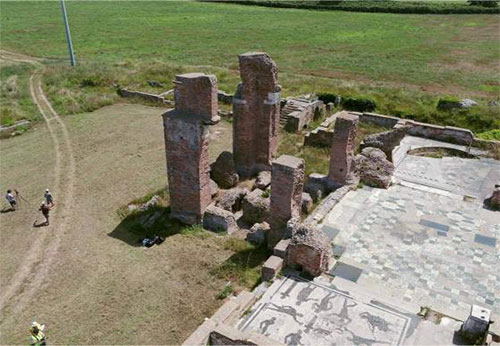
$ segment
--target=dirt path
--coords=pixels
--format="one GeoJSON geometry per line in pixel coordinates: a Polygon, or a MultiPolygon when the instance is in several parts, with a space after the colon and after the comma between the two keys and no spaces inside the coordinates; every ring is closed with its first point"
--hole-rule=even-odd
{"type": "Polygon", "coordinates": [[[56,159],[54,168],[55,174],[55,181],[52,190],[57,199],[51,219],[52,224],[48,227],[48,231],[43,233],[32,245],[24,262],[18,270],[6,289],[0,294],[0,312],[3,316],[3,311],[11,306],[14,313],[23,309],[30,301],[33,296],[43,285],[58,251],[61,238],[68,229],[72,211],[71,207],[74,203],[75,162],[69,134],[65,125],[53,108],[43,92],[41,81],[41,73],[43,66],[37,59],[1,50],[0,55],[2,59],[33,64],[37,68],[30,78],[30,93],[33,100],[44,119],[50,134],[56,159]]]}

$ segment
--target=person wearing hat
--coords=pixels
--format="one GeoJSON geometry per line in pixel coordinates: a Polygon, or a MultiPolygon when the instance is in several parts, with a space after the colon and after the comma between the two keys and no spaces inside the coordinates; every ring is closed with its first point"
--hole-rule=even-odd
{"type": "Polygon", "coordinates": [[[10,189],[8,189],[5,197],[11,206],[11,209],[15,211],[17,208],[17,203],[16,199],[12,193],[12,190],[10,189]]]}
{"type": "Polygon", "coordinates": [[[30,330],[31,334],[30,341],[30,345],[35,346],[45,346],[46,344],[46,338],[44,333],[43,332],[45,326],[40,324],[34,321],[31,325],[30,330]]]}
{"type": "Polygon", "coordinates": [[[51,208],[54,204],[53,199],[53,197],[51,193],[48,188],[45,191],[45,192],[44,196],[46,200],[46,204],[51,206],[51,208]]]}

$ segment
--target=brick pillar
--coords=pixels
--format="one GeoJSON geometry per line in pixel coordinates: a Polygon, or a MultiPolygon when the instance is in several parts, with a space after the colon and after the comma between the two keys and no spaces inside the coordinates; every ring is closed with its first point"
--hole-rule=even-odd
{"type": "Polygon", "coordinates": [[[211,203],[211,193],[210,189],[208,137],[209,133],[208,124],[211,118],[217,115],[217,82],[215,76],[196,73],[190,73],[175,76],[175,109],[167,112],[163,116],[164,129],[167,163],[168,185],[170,196],[171,217],[177,219],[186,224],[194,224],[200,222],[205,209],[211,203]]]}
{"type": "Polygon", "coordinates": [[[271,229],[268,235],[268,247],[272,248],[283,238],[287,223],[291,218],[300,219],[305,170],[305,165],[304,160],[288,155],[282,155],[272,163],[271,193],[270,214],[269,222],[271,229]]]}
{"type": "Polygon", "coordinates": [[[277,68],[272,59],[265,53],[252,52],[239,55],[240,74],[242,81],[239,85],[233,99],[233,152],[238,173],[242,176],[250,176],[261,170],[270,170],[272,157],[276,153],[278,142],[278,131],[280,111],[280,93],[281,88],[277,83],[277,68]]]}
{"type": "Polygon", "coordinates": [[[352,161],[354,157],[355,141],[359,119],[359,116],[346,112],[341,112],[336,119],[333,136],[332,143],[328,178],[333,181],[341,184],[345,184],[350,176],[352,161]]]}

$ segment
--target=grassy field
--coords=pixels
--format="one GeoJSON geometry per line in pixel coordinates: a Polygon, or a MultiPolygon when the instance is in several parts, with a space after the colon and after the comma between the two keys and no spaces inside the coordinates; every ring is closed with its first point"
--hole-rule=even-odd
{"type": "MultiPolygon", "coordinates": [[[[267,8],[216,3],[176,2],[74,2],[67,3],[78,66],[75,70],[68,68],[59,60],[50,59],[45,82],[51,100],[61,114],[88,111],[116,102],[114,83],[151,91],[147,79],[161,80],[168,89],[174,73],[196,70],[217,73],[222,89],[233,93],[239,80],[237,54],[252,50],[263,50],[269,53],[278,65],[285,95],[318,91],[328,91],[345,95],[365,95],[377,101],[377,111],[441,124],[467,127],[477,132],[499,128],[498,108],[487,107],[488,101],[498,99],[499,89],[499,23],[497,15],[423,15],[335,12],[267,8]],[[440,112],[435,109],[438,99],[447,95],[473,98],[481,104],[473,110],[465,112],[440,112]]],[[[67,51],[58,2],[2,2],[0,11],[2,48],[42,57],[66,58],[67,51]]]]}

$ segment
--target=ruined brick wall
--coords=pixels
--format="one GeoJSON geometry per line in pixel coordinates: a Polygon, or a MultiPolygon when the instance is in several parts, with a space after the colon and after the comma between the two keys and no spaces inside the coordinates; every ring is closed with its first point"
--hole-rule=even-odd
{"type": "Polygon", "coordinates": [[[285,232],[287,222],[292,218],[300,219],[303,187],[304,186],[305,166],[304,160],[288,155],[282,155],[272,163],[271,192],[270,215],[269,223],[271,227],[268,237],[268,247],[272,248],[282,239],[285,232]]]}
{"type": "Polygon", "coordinates": [[[175,105],[176,110],[199,116],[202,120],[209,121],[217,115],[218,104],[217,101],[217,81],[215,76],[211,75],[207,75],[200,73],[188,73],[176,76],[174,93],[175,105]]]}
{"type": "Polygon", "coordinates": [[[233,98],[233,152],[238,172],[241,176],[249,176],[260,170],[269,170],[272,158],[276,151],[278,143],[277,139],[280,113],[280,88],[277,82],[277,68],[272,59],[265,53],[255,53],[251,52],[239,55],[240,74],[242,80],[233,98]]]}
{"type": "Polygon", "coordinates": [[[301,269],[313,276],[318,276],[323,272],[328,271],[330,264],[331,247],[330,242],[326,234],[313,225],[305,224],[300,224],[297,228],[293,230],[292,237],[286,253],[286,265],[292,268],[301,269]]]}
{"type": "Polygon", "coordinates": [[[211,192],[210,188],[208,139],[209,133],[207,122],[211,117],[217,113],[217,86],[215,76],[191,73],[177,76],[176,75],[175,88],[176,109],[163,114],[164,129],[167,163],[168,187],[170,195],[171,216],[187,224],[199,223],[205,209],[211,203],[211,192]]]}
{"type": "Polygon", "coordinates": [[[359,119],[359,116],[346,112],[341,112],[336,119],[332,143],[328,178],[336,182],[343,184],[347,182],[351,172],[352,161],[354,157],[355,141],[359,119]]]}

